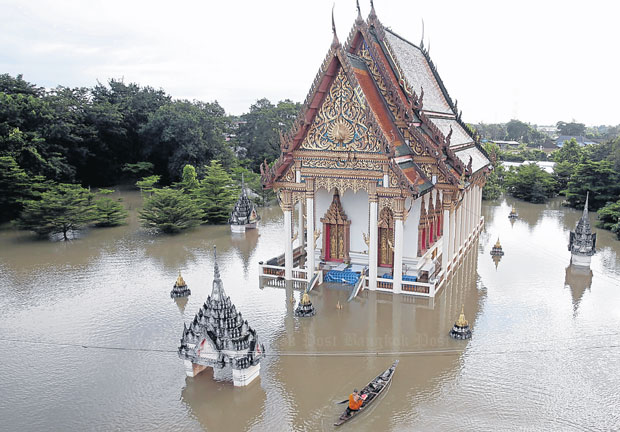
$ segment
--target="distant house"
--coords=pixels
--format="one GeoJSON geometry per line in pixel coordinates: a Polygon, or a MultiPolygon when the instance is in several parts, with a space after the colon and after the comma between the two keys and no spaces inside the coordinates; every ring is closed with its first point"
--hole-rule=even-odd
{"type": "Polygon", "coordinates": [[[517,149],[519,147],[520,143],[516,141],[508,141],[496,140],[492,140],[492,142],[493,142],[499,146],[501,150],[513,149],[517,149]]]}
{"type": "Polygon", "coordinates": [[[558,132],[557,127],[555,126],[536,126],[536,130],[539,132],[543,133],[552,138],[554,138],[558,132]]]}
{"type": "Polygon", "coordinates": [[[564,142],[569,141],[574,138],[581,147],[588,145],[595,144],[597,144],[597,142],[582,136],[562,136],[564,135],[560,136],[556,139],[556,147],[560,148],[563,146],[564,142]]]}

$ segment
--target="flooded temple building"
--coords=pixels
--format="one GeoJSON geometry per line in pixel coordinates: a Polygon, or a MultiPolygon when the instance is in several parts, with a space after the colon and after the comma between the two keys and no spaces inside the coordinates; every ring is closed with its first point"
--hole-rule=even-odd
{"type": "Polygon", "coordinates": [[[257,332],[250,327],[225,292],[220,275],[216,257],[215,257],[213,286],[212,292],[198,312],[190,325],[185,325],[178,352],[179,357],[184,361],[187,376],[193,377],[210,367],[217,369],[232,368],[232,377],[235,386],[246,386],[260,374],[260,362],[264,356],[264,346],[259,342],[257,332]]]}
{"type": "Polygon", "coordinates": [[[575,231],[570,232],[569,244],[568,248],[571,253],[571,264],[578,266],[586,267],[590,266],[591,257],[595,254],[596,234],[592,232],[588,214],[588,203],[589,193],[588,191],[585,203],[583,213],[576,226],[575,231]]]}
{"type": "Polygon", "coordinates": [[[464,124],[456,104],[449,95],[423,43],[415,45],[383,26],[372,8],[366,21],[359,14],[345,43],[341,45],[333,25],[333,41],[291,130],[281,136],[281,155],[273,165],[262,164],[261,171],[263,185],[276,191],[284,216],[284,260],[267,260],[261,267],[261,276],[308,282],[311,288],[319,273],[340,272],[337,277],[350,283],[361,280],[365,289],[433,297],[459,263],[464,253],[482,227],[481,204],[482,190],[491,167],[489,157],[480,146],[479,137],[464,124]]]}

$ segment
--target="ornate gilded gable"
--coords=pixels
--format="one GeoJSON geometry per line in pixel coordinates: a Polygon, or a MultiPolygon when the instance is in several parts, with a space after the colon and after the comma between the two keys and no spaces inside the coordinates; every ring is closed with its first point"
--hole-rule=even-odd
{"type": "Polygon", "coordinates": [[[350,221],[347,216],[341,204],[338,189],[335,190],[332,202],[329,208],[325,214],[323,218],[321,218],[321,222],[331,224],[350,224],[350,221]]]}
{"type": "Polygon", "coordinates": [[[300,148],[304,150],[355,151],[377,153],[381,152],[381,146],[379,141],[369,130],[366,119],[366,108],[361,89],[355,90],[347,78],[341,67],[333,82],[300,148]]]}

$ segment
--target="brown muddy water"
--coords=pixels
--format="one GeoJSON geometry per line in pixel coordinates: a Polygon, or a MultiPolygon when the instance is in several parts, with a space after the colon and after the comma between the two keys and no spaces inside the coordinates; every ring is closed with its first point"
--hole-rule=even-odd
{"type": "Polygon", "coordinates": [[[280,208],[263,209],[259,231],[233,237],[226,226],[207,226],[176,236],[154,236],[138,227],[135,210],[142,203],[137,193],[125,193],[125,199],[132,212],[128,226],[91,230],[70,243],[38,241],[25,232],[0,230],[0,431],[122,430],[238,431],[331,430],[344,405],[336,405],[397,359],[401,360],[391,387],[370,409],[339,429],[347,431],[472,430],[619,430],[620,422],[620,244],[609,232],[598,230],[598,253],[593,257],[592,272],[578,272],[569,267],[568,234],[581,213],[561,207],[558,199],[542,206],[510,200],[483,204],[486,228],[451,281],[433,300],[366,292],[348,304],[349,288],[322,286],[310,294],[318,314],[312,318],[294,318],[290,288],[259,288],[257,263],[283,252],[280,208]],[[246,388],[234,388],[230,382],[213,381],[208,371],[194,379],[186,378],[182,362],[175,353],[184,323],[190,321],[210,292],[213,273],[212,245],[216,245],[225,291],[261,337],[270,356],[262,363],[261,377],[246,388]],[[463,304],[474,334],[470,341],[454,341],[447,335],[463,304]],[[180,269],[193,294],[187,302],[174,302],[168,295],[180,269]],[[488,253],[499,235],[505,254],[496,267],[488,253]],[[507,216],[513,202],[521,217],[512,225],[507,216]]]}

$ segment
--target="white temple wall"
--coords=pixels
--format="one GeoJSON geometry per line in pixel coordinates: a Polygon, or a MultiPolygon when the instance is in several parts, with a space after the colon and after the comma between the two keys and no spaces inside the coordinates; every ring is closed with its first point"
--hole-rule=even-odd
{"type": "Polygon", "coordinates": [[[366,191],[361,190],[356,193],[348,189],[340,198],[342,206],[349,220],[351,220],[350,231],[350,251],[361,253],[368,250],[368,248],[364,241],[362,232],[369,236],[369,223],[368,218],[369,212],[368,195],[366,191]]]}
{"type": "Polygon", "coordinates": [[[412,206],[407,219],[404,223],[404,228],[403,233],[404,237],[403,246],[403,258],[413,258],[417,257],[418,247],[418,231],[421,209],[421,198],[416,199],[411,206],[411,197],[405,201],[405,210],[412,206]]]}
{"type": "Polygon", "coordinates": [[[333,195],[333,190],[330,192],[323,188],[316,190],[314,203],[315,208],[315,230],[319,230],[321,233],[320,237],[316,240],[316,251],[320,252],[322,246],[323,232],[323,224],[319,221],[325,214],[331,204],[332,199],[333,195]]]}

